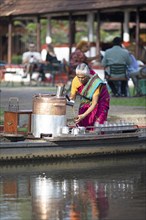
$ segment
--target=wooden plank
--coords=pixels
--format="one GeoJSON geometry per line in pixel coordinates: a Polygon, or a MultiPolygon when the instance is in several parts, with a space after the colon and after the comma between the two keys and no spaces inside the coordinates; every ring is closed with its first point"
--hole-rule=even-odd
{"type": "Polygon", "coordinates": [[[18,131],[17,127],[19,123],[19,119],[20,115],[28,115],[28,131],[30,134],[31,130],[31,118],[32,110],[20,110],[15,112],[5,111],[4,114],[4,132],[7,133],[16,133],[17,135],[18,131]]]}
{"type": "Polygon", "coordinates": [[[18,116],[16,113],[12,112],[4,112],[4,132],[7,133],[17,133],[18,116]]]}

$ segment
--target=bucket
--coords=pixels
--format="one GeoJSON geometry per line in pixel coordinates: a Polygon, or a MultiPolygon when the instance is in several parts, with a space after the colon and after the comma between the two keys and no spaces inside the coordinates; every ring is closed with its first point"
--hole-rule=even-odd
{"type": "Polygon", "coordinates": [[[61,128],[66,125],[66,98],[64,97],[57,97],[53,95],[50,95],[40,94],[33,97],[33,106],[32,111],[33,109],[32,116],[32,133],[34,136],[39,138],[46,135],[50,137],[57,136],[58,136],[61,128]]]}

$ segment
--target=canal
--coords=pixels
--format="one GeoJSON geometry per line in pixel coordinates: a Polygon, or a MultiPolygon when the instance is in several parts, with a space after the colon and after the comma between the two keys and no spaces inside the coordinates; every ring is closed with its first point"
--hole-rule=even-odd
{"type": "Polygon", "coordinates": [[[146,220],[146,168],[145,155],[139,155],[131,155],[103,157],[99,157],[87,159],[53,161],[26,162],[15,164],[0,164],[0,220],[146,220]]]}

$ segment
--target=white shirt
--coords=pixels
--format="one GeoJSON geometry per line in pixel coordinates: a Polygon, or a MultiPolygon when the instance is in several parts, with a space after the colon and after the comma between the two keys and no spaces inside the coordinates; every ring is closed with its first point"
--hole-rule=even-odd
{"type": "Polygon", "coordinates": [[[41,62],[41,54],[39,52],[35,52],[27,51],[29,52],[24,52],[22,56],[22,62],[25,63],[36,63],[41,62]]]}

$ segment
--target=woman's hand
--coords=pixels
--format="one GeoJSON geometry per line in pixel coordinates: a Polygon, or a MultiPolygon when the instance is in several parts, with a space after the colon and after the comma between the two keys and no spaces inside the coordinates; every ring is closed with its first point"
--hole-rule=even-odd
{"type": "Polygon", "coordinates": [[[82,115],[78,115],[74,120],[74,121],[77,125],[81,120],[85,118],[84,114],[80,114],[82,115]]]}
{"type": "Polygon", "coordinates": [[[96,106],[98,102],[98,96],[100,95],[93,94],[92,100],[92,104],[91,105],[84,113],[77,116],[74,120],[75,123],[77,124],[87,116],[87,115],[93,111],[96,106]]]}

